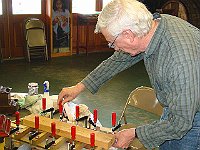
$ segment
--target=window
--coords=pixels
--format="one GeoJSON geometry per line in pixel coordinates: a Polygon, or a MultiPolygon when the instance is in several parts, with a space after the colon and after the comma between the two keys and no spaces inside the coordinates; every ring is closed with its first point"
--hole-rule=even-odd
{"type": "Polygon", "coordinates": [[[12,0],[12,10],[13,14],[41,14],[41,0],[12,0]]]}
{"type": "Polygon", "coordinates": [[[72,13],[78,13],[87,14],[91,14],[95,12],[96,8],[96,0],[72,0],[72,13]]]}
{"type": "Polygon", "coordinates": [[[112,0],[103,0],[103,9],[108,3],[112,0]]]}
{"type": "Polygon", "coordinates": [[[2,0],[0,0],[0,14],[1,16],[3,12],[2,9],[2,0]]]}

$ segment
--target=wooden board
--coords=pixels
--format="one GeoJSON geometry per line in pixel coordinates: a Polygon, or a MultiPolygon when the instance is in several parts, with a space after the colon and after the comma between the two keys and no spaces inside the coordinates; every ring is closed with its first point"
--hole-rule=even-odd
{"type": "MultiPolygon", "coordinates": [[[[100,132],[101,131],[96,131],[88,129],[78,126],[76,126],[76,141],[82,142],[83,143],[90,144],[90,133],[95,133],[95,146],[97,146],[105,149],[109,149],[112,145],[114,141],[114,137],[112,134],[108,134],[100,132]]],[[[65,137],[69,139],[71,138],[71,126],[74,126],[74,124],[70,123],[62,122],[57,119],[52,119],[42,116],[39,117],[40,122],[39,129],[43,131],[51,133],[51,123],[54,122],[56,123],[56,134],[62,137],[65,137]]],[[[32,114],[23,118],[23,125],[34,128],[35,124],[35,116],[36,115],[32,114]]]]}

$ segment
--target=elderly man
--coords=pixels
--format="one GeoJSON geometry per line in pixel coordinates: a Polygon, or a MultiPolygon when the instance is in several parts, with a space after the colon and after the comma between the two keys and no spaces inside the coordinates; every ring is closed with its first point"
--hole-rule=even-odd
{"type": "Polygon", "coordinates": [[[73,100],[79,94],[87,88],[93,93],[97,92],[101,85],[118,73],[130,67],[139,61],[143,60],[153,88],[156,92],[157,98],[164,108],[161,119],[152,123],[121,131],[115,134],[116,142],[113,146],[121,148],[127,148],[129,144],[134,138],[138,138],[144,145],[147,149],[158,147],[162,150],[193,150],[200,149],[200,30],[187,22],[174,16],[164,14],[160,15],[158,14],[152,15],[143,4],[135,0],[113,0],[103,9],[98,18],[95,31],[97,33],[101,32],[109,43],[109,47],[115,49],[114,53],[111,57],[104,61],[78,84],[72,87],[63,88],[59,95],[58,101],[63,100],[63,103],[73,100]]]}

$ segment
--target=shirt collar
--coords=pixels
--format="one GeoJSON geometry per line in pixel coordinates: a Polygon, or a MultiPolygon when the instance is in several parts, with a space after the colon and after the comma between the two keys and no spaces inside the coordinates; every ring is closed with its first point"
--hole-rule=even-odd
{"type": "Polygon", "coordinates": [[[163,35],[165,31],[165,24],[166,26],[165,19],[162,15],[160,15],[159,22],[159,24],[149,44],[145,51],[146,57],[148,57],[154,53],[154,51],[156,51],[161,41],[163,35]]]}

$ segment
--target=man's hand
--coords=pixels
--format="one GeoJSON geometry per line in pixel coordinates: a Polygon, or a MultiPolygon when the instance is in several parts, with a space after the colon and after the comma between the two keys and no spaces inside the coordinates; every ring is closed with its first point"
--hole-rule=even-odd
{"type": "Polygon", "coordinates": [[[84,92],[85,87],[84,84],[80,83],[77,84],[77,85],[70,87],[66,87],[62,89],[58,96],[58,100],[57,102],[58,106],[61,100],[62,101],[62,105],[64,105],[64,103],[71,101],[77,97],[83,90],[84,92]]]}
{"type": "Polygon", "coordinates": [[[121,131],[117,132],[119,133],[114,134],[115,136],[115,140],[116,140],[114,144],[113,143],[113,147],[120,148],[128,148],[129,145],[131,141],[135,139],[135,128],[131,128],[129,129],[125,129],[121,131]]]}

